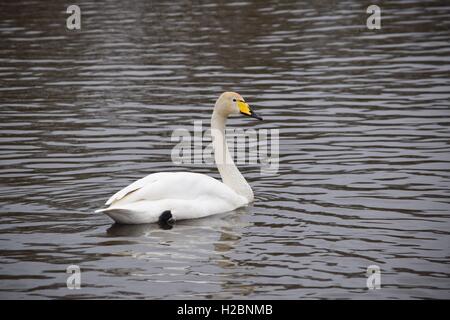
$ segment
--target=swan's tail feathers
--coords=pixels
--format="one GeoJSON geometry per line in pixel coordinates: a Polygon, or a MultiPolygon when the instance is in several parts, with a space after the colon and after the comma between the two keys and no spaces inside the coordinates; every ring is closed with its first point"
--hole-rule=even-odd
{"type": "Polygon", "coordinates": [[[110,210],[110,208],[102,208],[104,209],[100,209],[93,211],[96,213],[100,213],[110,210]]]}
{"type": "Polygon", "coordinates": [[[143,212],[130,209],[122,208],[110,207],[108,208],[100,209],[95,211],[95,213],[103,213],[107,215],[117,223],[124,224],[136,224],[149,223],[153,223],[158,221],[158,217],[154,217],[153,215],[148,215],[143,212]]]}

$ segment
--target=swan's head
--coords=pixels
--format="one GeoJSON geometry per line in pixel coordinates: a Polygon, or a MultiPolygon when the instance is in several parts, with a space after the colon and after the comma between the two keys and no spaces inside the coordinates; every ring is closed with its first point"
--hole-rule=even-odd
{"type": "Polygon", "coordinates": [[[223,92],[217,100],[215,106],[215,111],[227,118],[231,114],[241,114],[261,120],[264,120],[258,115],[252,111],[248,103],[247,104],[240,94],[233,92],[223,92]]]}

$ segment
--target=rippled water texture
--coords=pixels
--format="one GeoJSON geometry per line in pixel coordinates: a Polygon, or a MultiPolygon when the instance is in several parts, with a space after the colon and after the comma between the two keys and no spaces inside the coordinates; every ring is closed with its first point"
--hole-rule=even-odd
{"type": "Polygon", "coordinates": [[[223,2],[216,4],[109,0],[104,2],[78,1],[82,14],[81,31],[66,30],[66,1],[4,1],[0,6],[0,165],[0,298],[281,298],[290,299],[311,298],[450,298],[449,234],[450,156],[450,4],[446,1],[392,1],[382,5],[382,30],[366,29],[366,3],[359,1],[293,1],[223,2]],[[129,226],[113,225],[107,216],[93,213],[111,194],[144,175],[161,171],[192,170],[219,177],[214,165],[176,165],[171,162],[172,130],[192,127],[194,120],[202,120],[207,127],[215,98],[224,90],[239,91],[266,120],[259,122],[238,117],[229,121],[232,127],[280,130],[280,167],[277,175],[261,176],[259,164],[239,166],[253,187],[257,199],[251,207],[209,218],[179,223],[171,230],[164,230],[155,225],[129,226]],[[72,263],[82,267],[82,289],[66,289],[66,267],[72,263]],[[366,268],[377,264],[381,270],[381,290],[366,289],[366,268]]]}

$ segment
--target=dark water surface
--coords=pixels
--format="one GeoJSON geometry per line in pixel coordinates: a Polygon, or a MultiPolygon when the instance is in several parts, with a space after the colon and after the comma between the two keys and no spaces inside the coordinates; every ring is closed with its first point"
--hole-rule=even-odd
{"type": "Polygon", "coordinates": [[[293,1],[223,2],[216,4],[108,0],[104,1],[76,1],[82,12],[82,30],[66,30],[66,1],[4,1],[0,6],[0,298],[301,298],[450,298],[450,4],[446,1],[391,1],[382,5],[382,30],[366,29],[366,3],[359,1],[293,1]],[[142,176],[159,171],[190,170],[218,176],[214,165],[177,166],[171,162],[172,130],[192,126],[194,120],[202,120],[208,125],[214,99],[224,90],[239,91],[266,120],[260,123],[239,117],[229,121],[233,127],[280,129],[280,167],[277,175],[261,176],[258,164],[239,166],[255,191],[256,203],[235,212],[179,224],[167,231],[155,225],[127,226],[113,225],[107,216],[92,213],[113,193],[142,176]],[[66,288],[66,267],[74,263],[82,268],[82,290],[71,290],[66,288]],[[381,268],[381,290],[366,289],[366,268],[374,264],[381,268]]]}

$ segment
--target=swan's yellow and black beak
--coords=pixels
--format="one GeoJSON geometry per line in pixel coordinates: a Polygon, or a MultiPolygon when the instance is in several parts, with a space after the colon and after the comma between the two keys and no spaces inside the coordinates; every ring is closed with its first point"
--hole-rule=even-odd
{"type": "Polygon", "coordinates": [[[240,113],[250,117],[255,118],[259,120],[263,120],[264,119],[251,110],[250,106],[245,102],[241,100],[238,100],[237,102],[238,108],[239,106],[240,113]]]}

